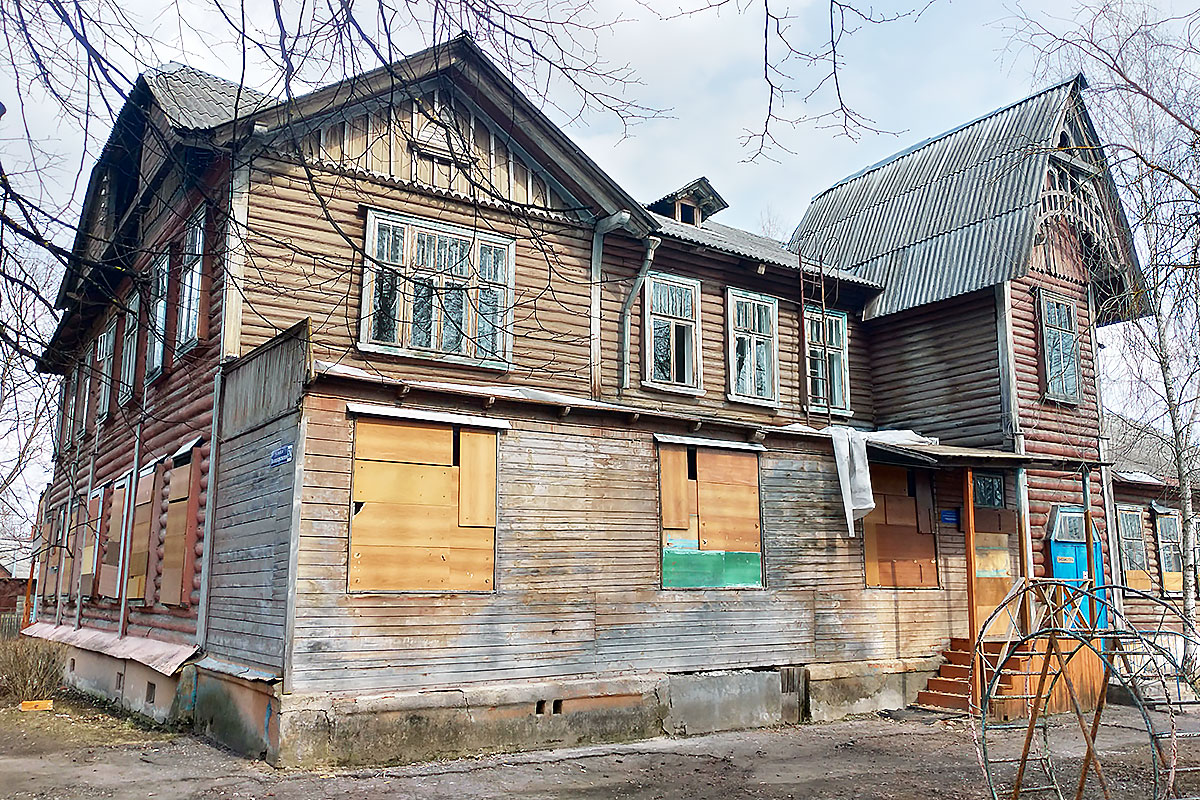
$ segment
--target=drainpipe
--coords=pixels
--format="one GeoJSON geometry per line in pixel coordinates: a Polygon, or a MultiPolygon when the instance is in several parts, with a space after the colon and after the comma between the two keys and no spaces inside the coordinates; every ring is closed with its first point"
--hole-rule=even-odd
{"type": "Polygon", "coordinates": [[[619,346],[620,350],[621,368],[619,396],[630,386],[629,367],[630,362],[629,337],[630,316],[632,304],[640,292],[646,276],[652,265],[656,249],[661,243],[661,238],[649,236],[644,240],[645,246],[645,254],[643,262],[623,303],[620,314],[620,339],[619,346]]]}
{"type": "Polygon", "coordinates": [[[210,433],[206,499],[201,560],[201,583],[197,617],[196,645],[202,648],[206,645],[211,554],[213,549],[212,538],[214,527],[213,521],[217,488],[216,471],[218,460],[221,408],[223,393],[223,366],[218,364],[214,378],[212,421],[210,433]]]}
{"type": "Polygon", "coordinates": [[[591,251],[590,292],[590,371],[591,393],[593,399],[600,399],[602,394],[601,375],[602,356],[601,349],[601,291],[604,236],[608,233],[629,223],[632,212],[624,209],[596,222],[594,229],[591,251]]]}

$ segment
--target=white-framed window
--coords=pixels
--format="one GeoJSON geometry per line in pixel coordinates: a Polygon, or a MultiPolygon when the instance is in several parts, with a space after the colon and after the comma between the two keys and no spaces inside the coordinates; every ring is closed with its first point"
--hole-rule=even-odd
{"type": "Polygon", "coordinates": [[[149,383],[162,372],[164,359],[166,341],[167,293],[169,270],[169,256],[166,251],[155,257],[150,268],[149,310],[147,332],[147,343],[145,361],[145,382],[149,383]]]}
{"type": "Polygon", "coordinates": [[[71,442],[74,430],[74,418],[76,387],[69,373],[63,377],[60,393],[60,404],[59,408],[60,420],[60,428],[59,433],[60,449],[65,449],[71,442]]]}
{"type": "Polygon", "coordinates": [[[729,337],[729,351],[730,399],[759,403],[774,404],[778,399],[778,299],[771,297],[730,287],[727,292],[727,306],[729,337]]]}
{"type": "Polygon", "coordinates": [[[644,382],[652,387],[698,393],[703,389],[700,365],[700,284],[697,280],[660,273],[652,273],[646,277],[643,302],[645,322],[644,327],[645,357],[644,382]]]}
{"type": "Polygon", "coordinates": [[[182,351],[192,346],[198,341],[199,327],[204,237],[205,205],[200,205],[187,220],[180,252],[178,336],[178,348],[182,351]]]}
{"type": "Polygon", "coordinates": [[[1117,515],[1121,559],[1125,585],[1131,588],[1145,590],[1150,588],[1148,573],[1148,560],[1146,544],[1143,532],[1143,520],[1142,509],[1136,506],[1118,506],[1117,515]]]}
{"type": "Polygon", "coordinates": [[[1043,364],[1046,395],[1052,399],[1069,402],[1078,402],[1080,398],[1080,377],[1078,331],[1075,304],[1067,299],[1048,293],[1041,293],[1041,315],[1040,319],[1043,347],[1043,364]]]}
{"type": "Polygon", "coordinates": [[[1155,517],[1155,530],[1158,548],[1158,559],[1164,592],[1181,592],[1183,565],[1182,558],[1180,517],[1175,513],[1157,513],[1155,517]]]}
{"type": "Polygon", "coordinates": [[[848,354],[847,315],[843,312],[827,310],[823,312],[816,307],[806,307],[804,312],[806,327],[806,364],[808,403],[810,409],[845,414],[850,413],[850,398],[848,354]]]}
{"type": "Polygon", "coordinates": [[[360,339],[360,347],[370,350],[440,358],[446,360],[506,368],[510,350],[514,241],[494,234],[417,218],[370,211],[368,215],[360,339]]]}
{"type": "Polygon", "coordinates": [[[96,348],[96,357],[99,379],[97,418],[100,422],[106,419],[110,411],[113,374],[117,319],[115,317],[97,339],[96,348]]]}
{"type": "Polygon", "coordinates": [[[132,398],[134,390],[134,383],[137,359],[140,301],[139,295],[135,291],[130,293],[125,302],[124,321],[122,340],[120,377],[118,392],[118,402],[123,405],[132,398]]]}
{"type": "Polygon", "coordinates": [[[90,399],[92,366],[89,362],[91,354],[90,348],[88,353],[81,358],[76,370],[75,389],[78,394],[75,407],[76,415],[76,426],[81,436],[86,432],[89,411],[90,399]]]}

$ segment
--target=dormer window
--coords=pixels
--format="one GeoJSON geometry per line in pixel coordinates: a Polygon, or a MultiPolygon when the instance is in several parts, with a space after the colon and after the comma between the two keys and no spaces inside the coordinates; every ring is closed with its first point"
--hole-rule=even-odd
{"type": "Polygon", "coordinates": [[[694,205],[684,201],[677,202],[677,220],[685,224],[700,226],[701,222],[701,211],[694,205]]]}

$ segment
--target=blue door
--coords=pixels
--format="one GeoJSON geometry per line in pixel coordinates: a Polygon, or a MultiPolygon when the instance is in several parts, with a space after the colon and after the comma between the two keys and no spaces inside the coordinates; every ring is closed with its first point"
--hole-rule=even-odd
{"type": "MultiPolygon", "coordinates": [[[[1082,585],[1087,577],[1086,535],[1083,525],[1083,509],[1074,507],[1057,507],[1051,518],[1050,556],[1052,577],[1077,585],[1082,585]]],[[[1103,583],[1103,556],[1099,533],[1093,522],[1094,546],[1093,558],[1098,578],[1096,583],[1103,583]]],[[[1073,625],[1083,627],[1090,610],[1091,598],[1084,598],[1081,604],[1083,619],[1073,619],[1073,625]]],[[[1102,602],[1099,611],[1098,628],[1106,625],[1106,607],[1102,602]]]]}

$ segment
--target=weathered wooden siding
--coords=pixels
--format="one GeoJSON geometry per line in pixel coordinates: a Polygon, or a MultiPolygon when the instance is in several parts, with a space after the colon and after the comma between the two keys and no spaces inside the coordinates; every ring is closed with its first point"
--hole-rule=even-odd
{"type": "MultiPolygon", "coordinates": [[[[1093,320],[1089,305],[1087,276],[1072,235],[1047,235],[1042,243],[1034,246],[1028,275],[1011,282],[1011,315],[1019,421],[1027,452],[1072,461],[1096,463],[1100,458],[1099,441],[1100,427],[1096,378],[1093,320]],[[1077,313],[1081,396],[1077,405],[1058,402],[1045,398],[1039,318],[1040,290],[1049,290],[1074,302],[1077,313]]],[[[1056,504],[1085,505],[1080,474],[1059,470],[1030,469],[1028,473],[1029,491],[1029,515],[1033,544],[1035,577],[1050,576],[1045,528],[1051,507],[1056,504]]],[[[1091,475],[1091,501],[1104,552],[1105,579],[1111,579],[1112,556],[1108,551],[1104,497],[1098,470],[1091,475]]]]}
{"type": "MultiPolygon", "coordinates": [[[[302,167],[265,156],[254,162],[248,219],[249,231],[241,353],[306,317],[312,317],[314,357],[397,377],[508,383],[551,389],[585,397],[591,394],[590,339],[590,227],[547,216],[523,218],[471,204],[438,190],[422,190],[377,178],[315,170],[312,181],[322,194],[318,203],[302,167]],[[509,235],[517,241],[511,370],[504,372],[419,358],[362,353],[357,347],[365,216],[362,209],[367,206],[509,235]]],[[[773,267],[764,277],[736,258],[695,252],[664,243],[655,262],[655,269],[702,278],[703,398],[640,390],[641,301],[634,302],[631,324],[631,391],[620,400],[645,407],[773,424],[802,419],[801,380],[804,367],[798,331],[799,274],[773,267]],[[780,297],[781,400],[778,410],[728,400],[725,294],[728,285],[780,297]]],[[[602,311],[602,378],[604,399],[617,399],[619,309],[643,256],[641,243],[619,233],[606,237],[602,311]]],[[[869,427],[873,418],[869,350],[865,333],[851,312],[849,324],[852,424],[869,427]]]]}
{"type": "Polygon", "coordinates": [[[878,319],[869,324],[871,339],[871,381],[874,387],[876,424],[881,428],[912,429],[952,445],[994,447],[1003,446],[998,334],[995,296],[990,289],[878,319]]]}
{"type": "Polygon", "coordinates": [[[295,466],[291,461],[273,465],[270,456],[278,447],[298,444],[299,412],[290,412],[221,442],[217,476],[217,498],[210,554],[210,583],[207,611],[206,651],[218,657],[278,671],[283,670],[295,466]]]}
{"type": "MultiPolygon", "coordinates": [[[[621,354],[619,346],[620,312],[645,255],[642,242],[612,234],[607,238],[602,280],[602,386],[605,399],[685,413],[782,424],[804,419],[806,367],[800,328],[800,272],[770,266],[763,276],[757,274],[753,262],[718,254],[697,257],[692,246],[666,241],[657,248],[652,267],[653,271],[697,279],[701,284],[700,310],[703,395],[696,397],[643,387],[641,378],[645,373],[643,295],[640,291],[630,310],[629,351],[629,388],[623,393],[619,391],[621,354]],[[729,391],[727,304],[727,288],[743,289],[779,298],[779,399],[774,410],[726,399],[729,391]]],[[[874,400],[871,373],[871,350],[866,331],[849,304],[838,305],[828,296],[828,308],[847,311],[851,416],[833,414],[833,423],[869,427],[874,423],[874,400]]],[[[823,411],[812,415],[810,423],[822,428],[830,419],[823,411]]]]}
{"type": "MultiPolygon", "coordinates": [[[[962,533],[944,527],[938,534],[942,589],[864,590],[862,539],[839,530],[840,502],[830,447],[825,442],[770,441],[761,461],[766,589],[756,590],[661,590],[657,460],[652,432],[611,417],[554,419],[528,407],[493,407],[488,413],[508,419],[514,428],[500,434],[495,592],[480,594],[350,594],[346,592],[353,423],[345,411],[346,399],[391,402],[384,391],[326,382],[305,400],[306,428],[291,685],[294,692],[442,688],[461,684],[551,678],[598,677],[633,672],[671,672],[929,656],[965,629],[962,533]]],[[[938,502],[954,507],[953,489],[939,489],[938,502]]],[[[420,407],[444,407],[434,396],[421,394],[420,407]]]]}

